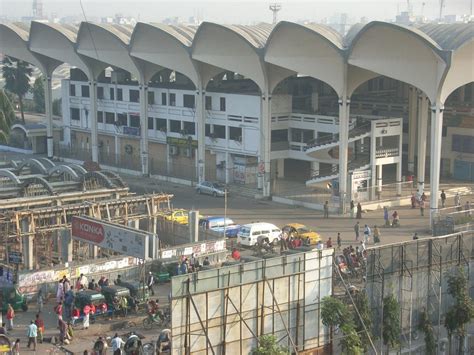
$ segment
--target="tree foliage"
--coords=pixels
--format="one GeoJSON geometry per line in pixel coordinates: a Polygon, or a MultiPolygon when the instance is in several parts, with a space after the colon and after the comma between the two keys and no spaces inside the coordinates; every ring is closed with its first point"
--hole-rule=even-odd
{"type": "Polygon", "coordinates": [[[352,324],[345,324],[340,327],[344,335],[340,342],[342,354],[347,355],[358,355],[363,353],[363,349],[360,337],[352,324]]]}
{"type": "Polygon", "coordinates": [[[399,342],[400,334],[400,315],[399,304],[393,295],[389,295],[383,299],[383,331],[382,335],[384,344],[388,346],[394,347],[399,342]]]}
{"type": "Polygon", "coordinates": [[[276,337],[272,335],[264,335],[259,338],[259,343],[257,348],[253,349],[251,353],[253,355],[285,355],[289,354],[288,350],[282,346],[278,345],[276,337]]]}
{"type": "Polygon", "coordinates": [[[348,307],[343,302],[336,298],[329,296],[322,298],[321,313],[322,323],[329,327],[339,326],[347,322],[351,322],[352,317],[351,316],[348,307]]]}
{"type": "Polygon", "coordinates": [[[435,354],[437,345],[436,343],[436,339],[434,335],[434,331],[430,319],[428,312],[424,310],[425,311],[422,311],[420,315],[420,319],[418,327],[419,330],[423,331],[424,335],[425,345],[427,354],[435,354]]]}
{"type": "Polygon", "coordinates": [[[444,326],[447,330],[449,339],[451,344],[451,338],[455,333],[459,338],[459,346],[460,352],[462,355],[464,339],[466,334],[466,326],[474,317],[474,304],[469,295],[467,278],[463,269],[461,268],[454,272],[447,274],[448,293],[454,298],[454,304],[450,307],[445,316],[444,326]]]}
{"type": "Polygon", "coordinates": [[[30,77],[32,74],[32,69],[29,63],[20,60],[9,56],[5,56],[2,62],[3,66],[3,78],[5,79],[5,83],[4,88],[8,91],[17,95],[18,99],[23,123],[25,122],[24,115],[23,102],[23,98],[26,93],[30,90],[30,77]]]}
{"type": "Polygon", "coordinates": [[[360,334],[361,342],[364,351],[368,350],[370,343],[369,336],[372,337],[372,312],[369,305],[369,301],[366,292],[358,292],[353,296],[354,302],[357,308],[362,319],[362,322],[356,312],[354,312],[354,316],[355,330],[360,334]],[[365,330],[366,328],[369,333],[368,335],[365,330]],[[365,323],[365,328],[363,327],[365,323]]]}
{"type": "Polygon", "coordinates": [[[0,90],[0,142],[5,143],[7,142],[7,137],[9,133],[11,125],[13,124],[16,118],[13,107],[5,92],[2,90],[0,90]]]}
{"type": "Polygon", "coordinates": [[[34,85],[31,89],[31,91],[33,95],[34,106],[35,112],[42,113],[46,112],[45,111],[45,104],[44,83],[44,79],[42,75],[35,79],[34,85]]]}

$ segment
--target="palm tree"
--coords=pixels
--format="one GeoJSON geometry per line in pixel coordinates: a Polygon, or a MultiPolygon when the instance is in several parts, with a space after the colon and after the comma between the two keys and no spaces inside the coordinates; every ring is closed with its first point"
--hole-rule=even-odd
{"type": "Polygon", "coordinates": [[[25,122],[23,104],[23,98],[26,93],[30,90],[30,77],[32,74],[32,69],[29,63],[20,60],[9,56],[5,56],[2,62],[3,66],[3,77],[5,80],[5,84],[4,88],[10,92],[16,94],[18,97],[22,121],[24,124],[25,122]]]}
{"type": "Polygon", "coordinates": [[[5,92],[2,90],[0,90],[0,142],[5,143],[7,142],[7,137],[11,126],[16,119],[13,107],[5,92]]]}

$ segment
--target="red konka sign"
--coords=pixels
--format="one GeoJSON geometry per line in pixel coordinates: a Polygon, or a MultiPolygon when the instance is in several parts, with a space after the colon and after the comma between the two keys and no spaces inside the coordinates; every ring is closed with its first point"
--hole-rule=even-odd
{"type": "Polygon", "coordinates": [[[105,237],[104,229],[102,225],[98,223],[78,217],[73,216],[72,219],[72,235],[77,238],[83,239],[85,241],[89,241],[93,243],[98,244],[102,243],[105,237]]]}

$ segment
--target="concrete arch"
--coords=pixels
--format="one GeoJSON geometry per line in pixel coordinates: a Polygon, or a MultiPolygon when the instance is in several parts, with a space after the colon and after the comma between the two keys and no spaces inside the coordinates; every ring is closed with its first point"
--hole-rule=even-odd
{"type": "Polygon", "coordinates": [[[29,43],[29,49],[33,52],[55,59],[64,63],[68,63],[73,66],[77,67],[89,76],[89,68],[75,51],[75,45],[77,37],[77,31],[72,27],[63,27],[62,25],[33,21],[31,25],[29,43]]]}
{"type": "Polygon", "coordinates": [[[444,80],[440,95],[440,101],[444,102],[453,91],[462,86],[474,81],[474,39],[471,40],[460,47],[452,53],[450,68],[444,80]]]}
{"type": "Polygon", "coordinates": [[[29,159],[22,161],[18,166],[18,174],[20,174],[23,168],[26,167],[31,167],[29,168],[35,167],[39,170],[41,174],[47,175],[48,174],[48,170],[44,165],[43,163],[36,159],[29,159]]]}
{"type": "Polygon", "coordinates": [[[124,188],[128,186],[127,185],[120,176],[116,173],[112,171],[106,170],[105,170],[100,173],[102,173],[109,178],[114,180],[114,184],[119,186],[118,187],[124,188]]]}
{"type": "Polygon", "coordinates": [[[26,196],[25,194],[29,186],[35,184],[41,185],[48,193],[50,195],[55,195],[54,189],[53,188],[49,183],[48,181],[41,177],[30,177],[28,178],[24,179],[21,185],[20,193],[22,196],[26,196]]]}
{"type": "Polygon", "coordinates": [[[101,62],[106,66],[112,65],[128,71],[137,78],[141,78],[137,67],[130,56],[128,47],[131,34],[131,29],[127,27],[110,25],[96,24],[89,22],[81,22],[77,36],[76,51],[81,55],[88,57],[101,62]]]}
{"type": "Polygon", "coordinates": [[[15,124],[11,126],[11,129],[12,131],[16,129],[21,131],[26,135],[24,136],[28,136],[28,132],[24,126],[22,125],[24,124],[15,124]]]}
{"type": "Polygon", "coordinates": [[[18,185],[18,187],[22,183],[18,176],[14,174],[11,170],[5,169],[0,169],[0,177],[5,177],[7,178],[18,185]]]}
{"type": "Polygon", "coordinates": [[[17,26],[11,23],[7,24],[2,23],[0,26],[0,48],[2,48],[2,52],[7,55],[27,62],[37,67],[41,68],[41,64],[34,55],[28,49],[29,29],[17,26]]]}
{"type": "Polygon", "coordinates": [[[370,23],[357,33],[349,47],[348,60],[349,64],[405,82],[417,87],[426,92],[431,101],[435,101],[438,95],[438,89],[443,79],[447,66],[446,55],[435,41],[421,31],[414,29],[390,23],[374,21],[370,23]]]}
{"type": "Polygon", "coordinates": [[[60,174],[65,174],[70,176],[73,180],[78,181],[80,180],[80,178],[76,171],[73,170],[70,166],[64,165],[58,165],[51,167],[48,171],[48,176],[51,176],[55,174],[62,175],[60,174]]]}
{"type": "Polygon", "coordinates": [[[266,44],[264,58],[266,62],[291,70],[297,73],[305,74],[325,82],[331,86],[339,96],[342,94],[345,82],[344,73],[345,59],[342,38],[337,32],[328,27],[320,25],[303,25],[282,21],[273,30],[266,44]]]}
{"type": "Polygon", "coordinates": [[[83,167],[79,165],[74,163],[70,163],[69,166],[77,173],[82,175],[87,174],[87,170],[83,167]]]}
{"type": "Polygon", "coordinates": [[[192,47],[192,58],[201,62],[209,64],[216,67],[240,73],[256,82],[262,91],[265,91],[267,86],[267,79],[261,59],[262,49],[264,45],[261,41],[255,40],[242,32],[242,28],[231,26],[226,26],[208,22],[204,22],[200,26],[195,35],[192,47]]]}
{"type": "Polygon", "coordinates": [[[134,57],[154,64],[160,67],[174,70],[183,74],[189,78],[197,88],[199,85],[199,76],[191,57],[191,47],[195,32],[195,28],[179,26],[181,27],[159,24],[148,24],[139,22],[135,27],[130,40],[130,54],[134,57]]]}
{"type": "Polygon", "coordinates": [[[44,166],[48,168],[48,167],[50,168],[56,166],[56,164],[51,160],[47,158],[41,157],[42,158],[38,158],[36,159],[43,163],[44,166]]]}
{"type": "Polygon", "coordinates": [[[110,179],[110,178],[103,173],[98,171],[91,171],[93,172],[88,172],[81,177],[81,182],[83,186],[85,186],[87,181],[90,180],[94,179],[98,180],[104,187],[112,189],[117,187],[115,185],[110,179]]]}

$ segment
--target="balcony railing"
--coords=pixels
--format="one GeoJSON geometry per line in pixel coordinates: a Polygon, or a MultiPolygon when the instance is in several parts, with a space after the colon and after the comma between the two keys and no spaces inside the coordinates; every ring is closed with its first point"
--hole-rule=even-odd
{"type": "Polygon", "coordinates": [[[388,148],[386,149],[377,149],[376,152],[376,157],[377,159],[384,158],[395,157],[399,156],[399,148],[388,148]]]}

